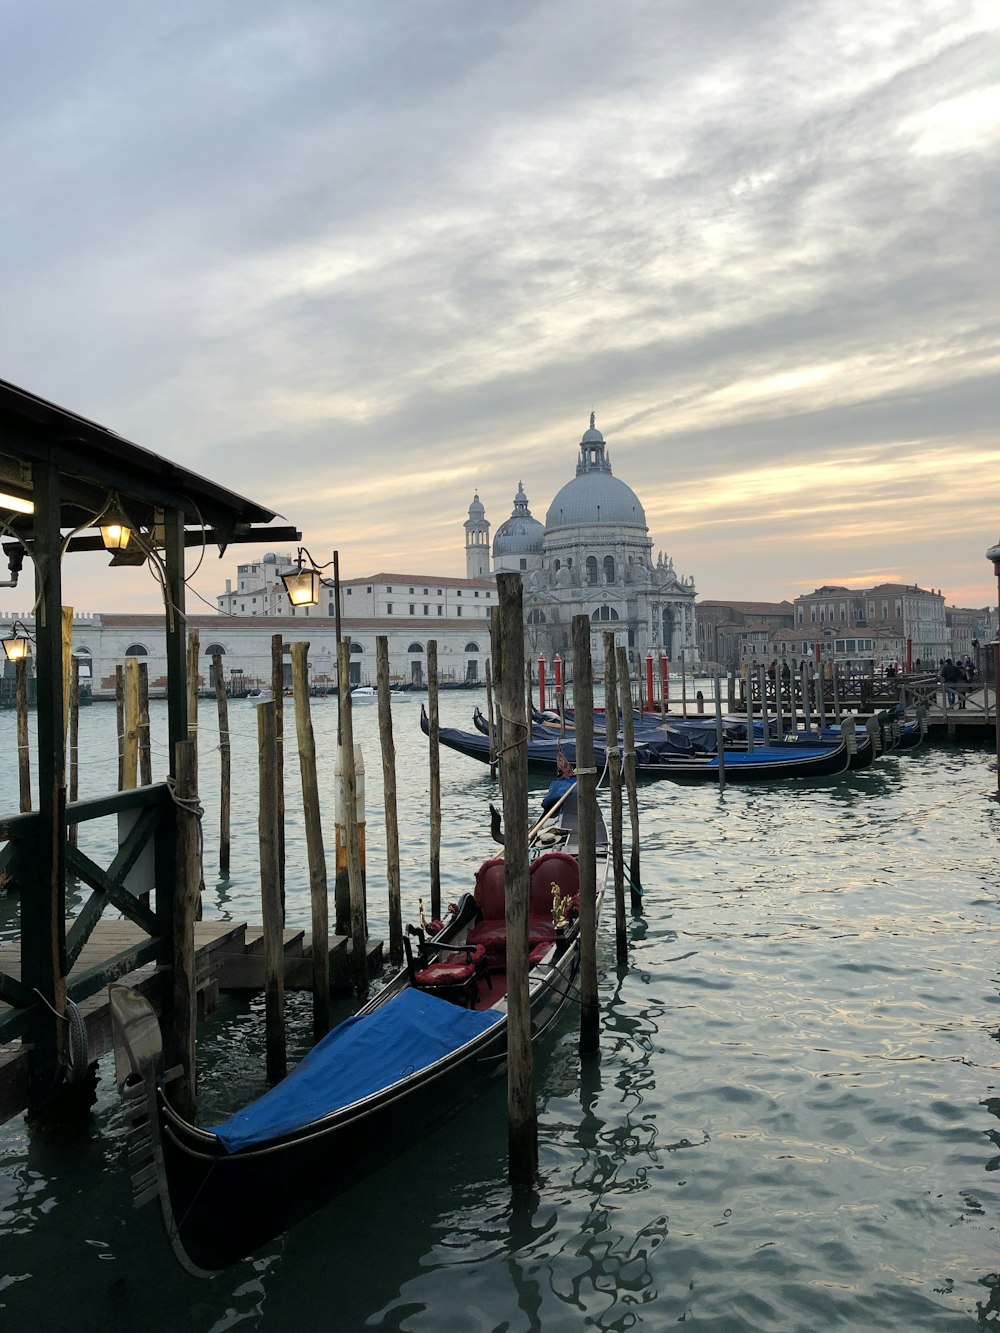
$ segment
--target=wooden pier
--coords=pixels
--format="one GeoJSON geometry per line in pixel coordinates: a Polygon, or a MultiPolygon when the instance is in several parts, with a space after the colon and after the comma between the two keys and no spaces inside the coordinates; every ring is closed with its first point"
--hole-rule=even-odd
{"type": "MultiPolygon", "coordinates": [[[[264,984],[263,927],[228,921],[202,921],[194,924],[195,976],[200,1017],[213,1011],[220,991],[261,991],[264,984]]],[[[145,935],[137,924],[124,919],[98,923],[66,978],[71,989],[77,980],[97,970],[106,974],[113,968],[113,961],[137,950],[145,935]]],[[[23,1111],[28,1103],[28,1048],[19,1042],[0,1044],[0,1124],[23,1111]]],[[[112,1043],[107,986],[80,1001],[78,1008],[86,1028],[88,1065],[110,1051],[112,1043]]],[[[284,931],[284,983],[287,990],[309,990],[312,983],[312,949],[303,929],[284,931]]],[[[116,980],[146,995],[159,1014],[163,1010],[163,985],[170,980],[167,971],[151,962],[121,974],[116,980]]],[[[336,935],[329,939],[331,989],[349,991],[353,983],[350,938],[336,935]]],[[[20,944],[0,945],[0,973],[17,982],[21,980],[20,944]]],[[[378,970],[382,964],[382,940],[370,939],[367,945],[368,968],[378,970]]],[[[0,1024],[14,1016],[14,1007],[0,1001],[0,1024]]],[[[72,918],[65,923],[68,935],[75,924],[72,918]]]]}

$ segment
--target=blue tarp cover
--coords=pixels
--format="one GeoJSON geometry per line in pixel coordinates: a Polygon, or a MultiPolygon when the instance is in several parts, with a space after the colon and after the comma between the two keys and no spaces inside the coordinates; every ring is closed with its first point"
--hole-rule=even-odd
{"type": "Polygon", "coordinates": [[[407,988],[369,1015],[347,1019],[318,1043],[280,1084],[212,1130],[230,1152],[285,1134],[393,1084],[463,1046],[502,1018],[500,1012],[469,1010],[423,992],[407,988]]]}

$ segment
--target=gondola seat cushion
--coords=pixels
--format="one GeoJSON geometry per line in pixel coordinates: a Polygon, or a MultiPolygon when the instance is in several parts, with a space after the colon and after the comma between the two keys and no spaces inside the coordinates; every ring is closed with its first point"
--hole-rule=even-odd
{"type": "MultiPolygon", "coordinates": [[[[569,854],[553,851],[538,857],[531,865],[529,885],[529,951],[544,950],[555,940],[555,930],[552,920],[552,883],[558,883],[563,896],[569,896],[577,906],[579,898],[579,875],[577,860],[569,854]]],[[[490,970],[503,972],[506,968],[506,929],[504,911],[504,859],[497,856],[484,862],[477,871],[474,895],[484,919],[470,930],[467,937],[468,942],[484,946],[490,970]]]]}
{"type": "Polygon", "coordinates": [[[575,857],[562,851],[550,851],[539,856],[531,863],[529,886],[529,913],[533,916],[551,916],[553,899],[552,884],[558,885],[561,897],[569,897],[571,902],[571,914],[579,914],[579,864],[575,857]]]}

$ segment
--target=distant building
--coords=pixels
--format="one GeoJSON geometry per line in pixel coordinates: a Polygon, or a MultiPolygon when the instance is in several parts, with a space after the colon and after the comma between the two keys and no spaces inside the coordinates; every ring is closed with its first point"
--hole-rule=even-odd
{"type": "Polygon", "coordinates": [[[745,648],[768,642],[772,633],[784,629],[790,629],[794,623],[794,608],[788,600],[776,603],[765,602],[705,600],[698,603],[697,610],[698,645],[702,661],[717,664],[727,669],[737,667],[747,654],[745,648]]]}
{"type": "Polygon", "coordinates": [[[950,654],[943,595],[912,584],[884,583],[869,588],[853,589],[838,585],[827,585],[795,599],[795,627],[802,631],[802,639],[819,645],[823,656],[871,657],[877,662],[886,660],[905,661],[908,647],[914,661],[936,662],[950,654]]]}

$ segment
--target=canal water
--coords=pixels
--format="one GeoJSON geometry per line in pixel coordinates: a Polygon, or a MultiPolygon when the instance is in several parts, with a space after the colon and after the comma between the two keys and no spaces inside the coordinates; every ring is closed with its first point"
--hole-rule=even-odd
{"type": "MultiPolygon", "coordinates": [[[[640,789],[645,917],[631,922],[628,967],[616,968],[610,911],[600,926],[602,1054],[581,1069],[570,1012],[537,1065],[541,1176],[536,1197],[512,1212],[505,1183],[504,1084],[253,1259],[206,1283],[187,1277],[172,1259],[154,1206],[132,1212],[111,1063],[102,1060],[98,1105],[79,1138],[46,1141],[17,1120],[0,1128],[0,1329],[7,1333],[49,1330],[329,1331],[406,1330],[410,1333],[660,1328],[679,1323],[705,1330],[954,1330],[1000,1327],[1000,995],[996,943],[1000,889],[995,765],[986,748],[930,745],[840,778],[743,790],[647,785],[640,789]]],[[[256,849],[256,729],[253,703],[233,702],[234,852],[231,880],[217,883],[217,760],[214,704],[200,706],[208,915],[259,921],[256,849]]],[[[201,1116],[209,1124],[263,1088],[262,1005],[226,997],[200,1040],[201,1116]]],[[[473,868],[490,850],[485,807],[498,793],[484,766],[443,752],[444,901],[469,885],[473,868]]],[[[412,921],[427,884],[427,744],[419,729],[419,699],[396,700],[405,916],[412,921]]],[[[374,707],[354,712],[367,766],[368,882],[372,931],[385,931],[380,759],[374,707]]],[[[82,795],[114,785],[114,709],[97,704],[81,713],[82,795]]],[[[304,836],[293,814],[288,823],[288,922],[309,925],[304,836]]],[[[336,704],[320,698],[313,707],[330,838],[336,704]]],[[[309,998],[291,996],[289,1025],[294,1052],[309,1041],[309,998]]],[[[477,694],[444,695],[443,721],[467,726],[477,694]]],[[[16,774],[10,761],[0,773],[0,809],[16,808],[16,774]]],[[[154,704],[156,771],[165,767],[165,713],[154,704]]],[[[292,734],[285,767],[291,810],[298,779],[292,734]]],[[[14,756],[13,715],[0,714],[2,753],[14,756]]],[[[111,847],[112,827],[87,834],[94,854],[111,847]]],[[[0,933],[12,932],[16,909],[0,897],[0,933]]]]}

